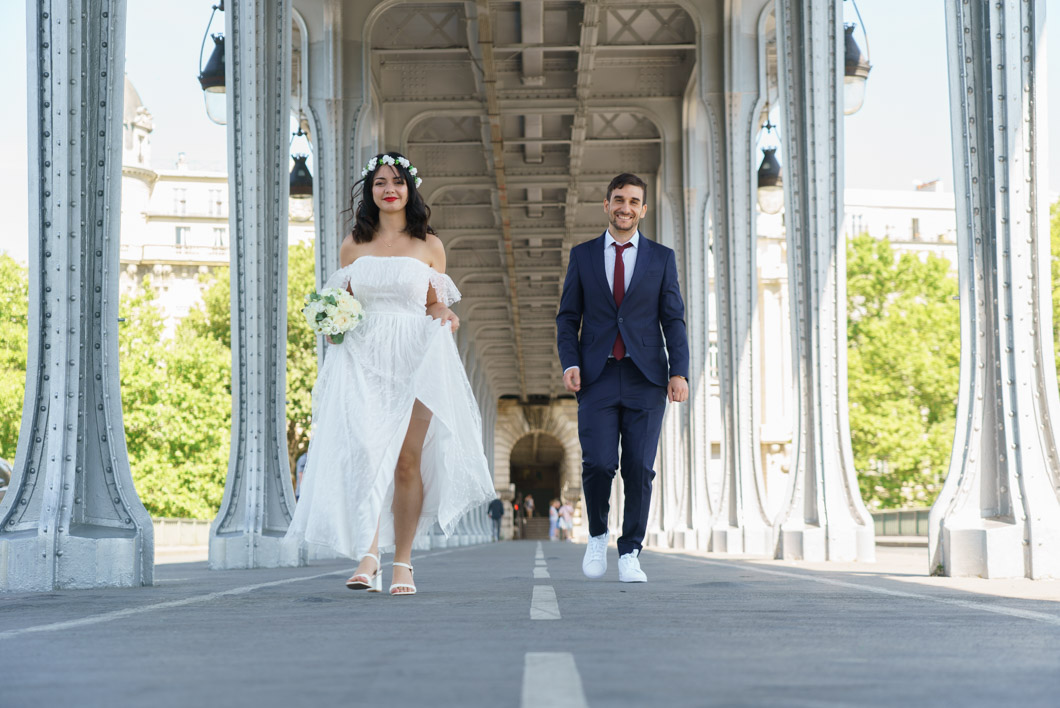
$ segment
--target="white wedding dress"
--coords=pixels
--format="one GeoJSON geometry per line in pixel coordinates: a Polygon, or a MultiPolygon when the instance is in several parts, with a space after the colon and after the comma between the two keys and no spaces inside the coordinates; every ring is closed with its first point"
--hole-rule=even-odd
{"type": "Polygon", "coordinates": [[[448,537],[464,514],[496,497],[483,448],[481,418],[449,325],[426,315],[425,304],[429,285],[447,307],[461,298],[453,281],[416,258],[363,256],[332,274],[324,287],[348,288],[364,307],[364,320],[338,344],[329,345],[313,391],[313,430],[299,499],[286,540],[320,546],[357,560],[369,550],[378,524],[381,552],[394,550],[392,503],[395,464],[417,399],[432,413],[420,463],[425,497],[416,534],[428,531],[436,521],[448,537]]]}

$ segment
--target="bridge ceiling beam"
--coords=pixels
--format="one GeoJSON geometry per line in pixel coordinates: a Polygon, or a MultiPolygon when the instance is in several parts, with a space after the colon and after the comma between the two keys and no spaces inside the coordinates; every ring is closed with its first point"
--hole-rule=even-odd
{"type": "Polygon", "coordinates": [[[496,64],[493,46],[493,27],[488,0],[478,0],[477,5],[478,32],[477,45],[471,49],[481,62],[483,96],[488,122],[490,151],[492,159],[492,168],[498,202],[498,217],[500,222],[513,324],[513,334],[519,370],[519,387],[521,400],[525,400],[527,395],[525,370],[522,351],[522,336],[520,322],[519,296],[516,286],[516,269],[511,232],[511,219],[505,161],[502,124],[497,92],[496,64]]]}

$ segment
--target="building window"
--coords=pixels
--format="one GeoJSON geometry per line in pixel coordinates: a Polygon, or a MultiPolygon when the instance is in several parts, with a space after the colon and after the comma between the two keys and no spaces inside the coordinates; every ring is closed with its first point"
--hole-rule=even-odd
{"type": "Polygon", "coordinates": [[[183,245],[187,245],[190,234],[190,227],[177,226],[175,229],[175,244],[179,246],[183,245]]]}
{"type": "Polygon", "coordinates": [[[174,212],[178,215],[183,215],[187,213],[187,190],[184,188],[176,188],[174,191],[174,212]]]}
{"type": "Polygon", "coordinates": [[[714,379],[718,379],[719,372],[718,369],[718,346],[717,342],[710,342],[708,350],[708,364],[710,377],[714,379]]]}
{"type": "Polygon", "coordinates": [[[921,236],[920,231],[919,218],[912,218],[911,223],[911,236],[912,240],[920,240],[921,236]]]}
{"type": "Polygon", "coordinates": [[[228,244],[227,239],[227,229],[224,227],[217,227],[213,228],[214,240],[213,246],[217,247],[227,247],[228,244]]]}
{"type": "Polygon", "coordinates": [[[221,216],[223,203],[222,200],[222,190],[218,188],[210,188],[209,193],[208,213],[212,216],[221,216]]]}

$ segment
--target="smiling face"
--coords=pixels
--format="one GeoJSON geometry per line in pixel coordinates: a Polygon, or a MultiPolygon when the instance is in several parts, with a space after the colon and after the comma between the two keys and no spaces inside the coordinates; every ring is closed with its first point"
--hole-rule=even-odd
{"type": "Polygon", "coordinates": [[[624,241],[633,236],[637,232],[639,221],[646,215],[646,209],[644,189],[637,185],[629,184],[617,188],[612,191],[609,199],[604,202],[604,210],[607,215],[612,236],[617,240],[624,241]]]}
{"type": "Polygon", "coordinates": [[[404,179],[398,171],[392,165],[381,165],[372,178],[372,193],[374,202],[382,213],[395,213],[404,211],[408,200],[408,187],[404,179]]]}

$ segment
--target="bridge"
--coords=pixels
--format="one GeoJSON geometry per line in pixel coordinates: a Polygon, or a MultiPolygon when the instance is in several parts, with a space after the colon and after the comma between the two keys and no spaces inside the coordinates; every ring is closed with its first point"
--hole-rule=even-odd
{"type": "Polygon", "coordinates": [[[269,707],[317,705],[610,708],[654,706],[894,706],[940,704],[967,706],[1055,706],[1060,682],[1060,581],[998,580],[929,577],[925,572],[927,549],[879,547],[875,564],[782,561],[706,553],[646,552],[642,563],[651,580],[645,584],[618,584],[612,547],[607,578],[592,582],[581,576],[581,544],[526,541],[462,546],[414,553],[419,594],[401,598],[344,589],[352,563],[320,560],[307,567],[220,571],[161,552],[153,587],[9,594],[0,605],[0,644],[5,658],[1,705],[155,706],[224,705],[269,707]]]}

